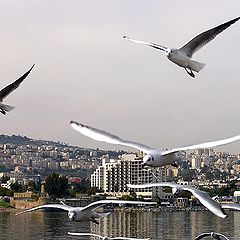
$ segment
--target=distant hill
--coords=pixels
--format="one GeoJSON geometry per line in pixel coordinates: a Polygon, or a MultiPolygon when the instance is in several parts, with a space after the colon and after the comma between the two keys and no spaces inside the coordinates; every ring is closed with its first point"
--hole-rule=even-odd
{"type": "Polygon", "coordinates": [[[89,151],[87,152],[93,151],[97,151],[97,156],[100,157],[107,154],[111,157],[113,157],[115,158],[123,154],[127,153],[129,152],[119,150],[117,151],[111,150],[91,149],[82,148],[77,146],[70,146],[66,143],[60,142],[56,142],[49,140],[35,140],[31,138],[24,136],[18,135],[14,135],[10,136],[1,134],[0,137],[0,144],[4,144],[23,145],[30,145],[34,146],[49,145],[62,148],[66,147],[70,147],[77,148],[81,151],[89,151]]]}
{"type": "Polygon", "coordinates": [[[65,143],[56,142],[47,140],[35,140],[25,136],[15,135],[10,136],[1,134],[0,137],[0,144],[7,144],[24,145],[41,145],[45,144],[47,145],[62,146],[67,146],[67,144],[65,143]]]}

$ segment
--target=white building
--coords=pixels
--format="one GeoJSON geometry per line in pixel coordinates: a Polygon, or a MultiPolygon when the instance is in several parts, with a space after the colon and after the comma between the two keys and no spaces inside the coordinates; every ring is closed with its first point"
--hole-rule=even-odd
{"type": "MultiPolygon", "coordinates": [[[[97,187],[105,192],[103,193],[110,194],[116,196],[121,196],[126,194],[130,194],[132,190],[128,189],[126,185],[129,184],[138,184],[149,183],[156,180],[155,179],[150,172],[143,168],[142,164],[142,160],[137,160],[135,154],[128,154],[120,156],[122,157],[118,160],[109,159],[108,157],[104,157],[102,161],[102,165],[98,167],[95,171],[91,176],[91,187],[97,187]]],[[[145,198],[151,198],[160,192],[153,188],[153,189],[148,188],[146,189],[135,189],[134,192],[138,195],[136,196],[141,196],[145,198]]],[[[163,175],[165,175],[161,169],[153,169],[154,173],[156,174],[160,181],[164,180],[163,179],[163,175]]]]}

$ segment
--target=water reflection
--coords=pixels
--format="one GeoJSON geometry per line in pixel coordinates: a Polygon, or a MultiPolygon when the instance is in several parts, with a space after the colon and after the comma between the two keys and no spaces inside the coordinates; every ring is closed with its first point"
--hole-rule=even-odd
{"type": "Polygon", "coordinates": [[[209,212],[135,212],[114,212],[104,219],[102,219],[99,225],[94,224],[90,222],[71,222],[67,217],[66,213],[62,212],[35,212],[16,216],[12,213],[0,212],[0,234],[1,240],[12,240],[47,239],[45,240],[56,239],[62,240],[65,239],[96,239],[92,237],[77,237],[67,235],[67,232],[89,232],[112,237],[120,236],[144,238],[151,237],[151,239],[178,240],[189,240],[193,239],[202,232],[208,232],[215,231],[223,234],[232,239],[240,239],[240,212],[228,212],[228,219],[221,219],[209,212]]]}

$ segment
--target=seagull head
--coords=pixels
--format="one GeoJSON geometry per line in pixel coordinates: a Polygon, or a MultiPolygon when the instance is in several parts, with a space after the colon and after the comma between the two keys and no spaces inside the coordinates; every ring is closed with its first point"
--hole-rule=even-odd
{"type": "Polygon", "coordinates": [[[175,187],[173,187],[172,190],[172,194],[174,195],[182,191],[180,190],[182,189],[175,187]]]}
{"type": "Polygon", "coordinates": [[[152,155],[148,154],[146,154],[143,158],[143,166],[152,166],[154,163],[154,157],[152,155]]]}
{"type": "Polygon", "coordinates": [[[76,216],[76,212],[74,211],[69,211],[68,214],[69,219],[73,221],[74,221],[76,216]]]}
{"type": "Polygon", "coordinates": [[[165,51],[166,55],[169,57],[170,57],[176,53],[176,49],[167,48],[165,51]]]}

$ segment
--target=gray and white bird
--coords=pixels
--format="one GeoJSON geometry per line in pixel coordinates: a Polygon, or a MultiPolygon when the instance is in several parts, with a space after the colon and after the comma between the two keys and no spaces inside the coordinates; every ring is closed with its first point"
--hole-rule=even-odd
{"type": "Polygon", "coordinates": [[[102,200],[91,203],[84,207],[72,207],[63,203],[61,204],[47,204],[32,208],[21,212],[15,215],[19,215],[25,213],[39,210],[44,209],[60,209],[68,212],[68,216],[70,220],[79,222],[86,221],[91,221],[97,224],[100,223],[96,220],[107,216],[111,213],[110,212],[104,213],[99,213],[95,211],[98,208],[103,206],[107,204],[123,204],[144,205],[152,205],[157,203],[155,202],[134,201],[114,200],[102,200]]]}
{"type": "Polygon", "coordinates": [[[180,48],[174,49],[169,48],[155,43],[141,41],[130,38],[126,36],[122,37],[133,42],[143,44],[154,48],[165,52],[167,56],[168,59],[173,62],[179,66],[184,68],[188,74],[192,77],[195,77],[193,71],[198,72],[204,68],[205,64],[195,61],[191,59],[194,53],[201,49],[204,46],[212,40],[219,34],[240,19],[240,17],[238,17],[234,19],[222,24],[215,27],[200,34],[195,37],[190,41],[180,48]]]}
{"type": "Polygon", "coordinates": [[[183,191],[187,191],[189,192],[197,198],[206,208],[217,216],[222,218],[226,218],[227,216],[223,211],[220,204],[212,199],[207,192],[205,192],[193,187],[185,185],[182,185],[170,182],[163,182],[159,183],[154,183],[140,184],[136,185],[128,184],[127,185],[128,188],[137,189],[141,188],[160,187],[171,187],[172,189],[172,193],[175,194],[183,191]]]}
{"type": "Polygon", "coordinates": [[[229,238],[228,238],[222,234],[214,232],[209,232],[211,233],[203,233],[196,237],[195,240],[199,240],[204,238],[207,237],[212,237],[213,239],[222,240],[229,240],[229,238]]]}
{"type": "Polygon", "coordinates": [[[99,239],[108,240],[150,240],[150,238],[146,238],[142,239],[136,238],[120,237],[112,237],[102,236],[97,234],[89,233],[78,233],[68,232],[69,235],[76,236],[89,236],[98,237],[99,239]]]}
{"type": "Polygon", "coordinates": [[[177,162],[179,159],[178,153],[184,151],[205,148],[211,148],[213,147],[231,143],[240,140],[240,135],[225,139],[209,142],[183,147],[176,148],[169,150],[162,150],[145,145],[135,142],[121,139],[121,138],[105,131],[82,124],[75,121],[71,121],[70,124],[74,130],[78,131],[81,134],[87,137],[98,141],[102,141],[108,143],[121,145],[134,148],[139,150],[147,154],[143,158],[143,165],[151,167],[159,167],[170,164],[177,167],[177,162]]]}
{"type": "Polygon", "coordinates": [[[7,105],[2,103],[4,99],[5,98],[13,91],[18,88],[23,81],[29,74],[34,66],[34,64],[29,70],[18,79],[16,80],[12,83],[7,86],[0,91],[0,111],[2,114],[6,115],[6,112],[8,112],[14,109],[14,107],[13,106],[7,105]]]}

